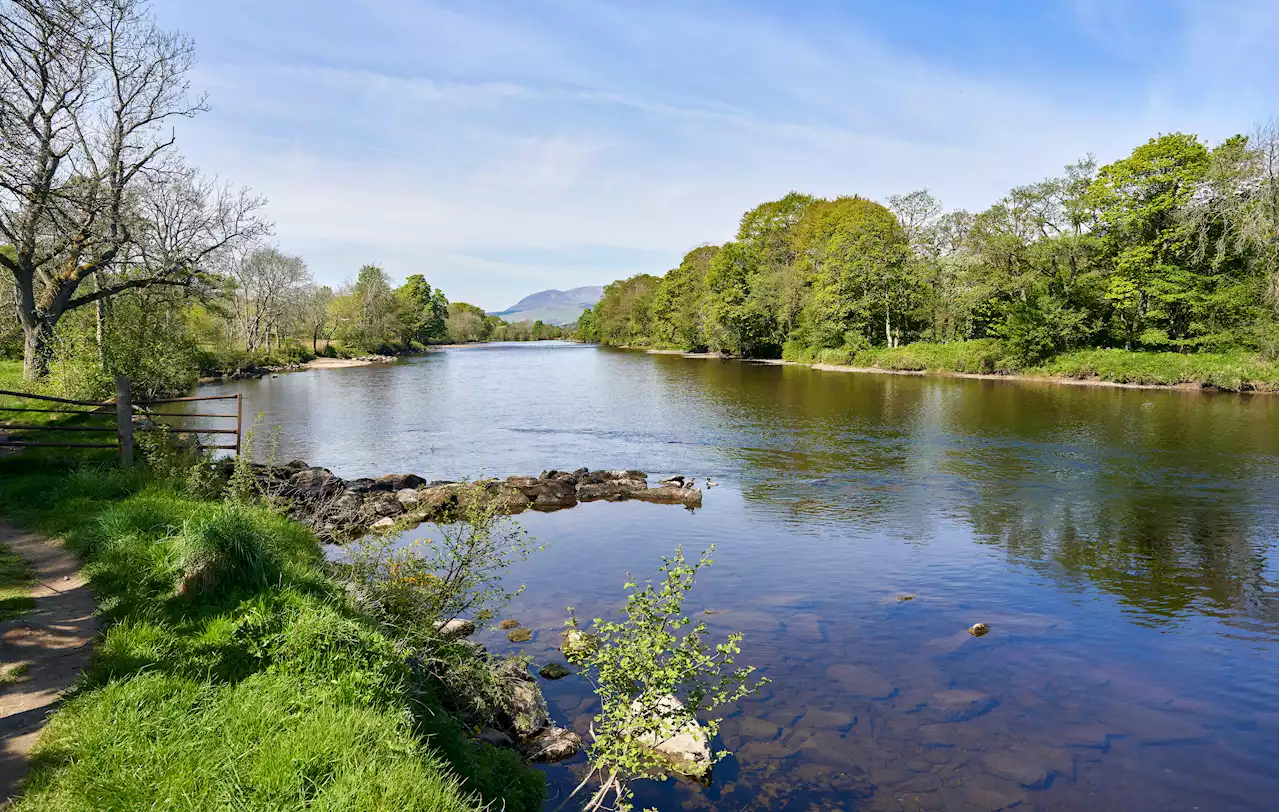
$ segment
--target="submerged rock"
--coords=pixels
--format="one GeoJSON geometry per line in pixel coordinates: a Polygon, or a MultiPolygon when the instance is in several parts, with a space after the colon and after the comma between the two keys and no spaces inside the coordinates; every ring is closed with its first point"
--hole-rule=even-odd
{"type": "Polygon", "coordinates": [[[552,662],[542,666],[539,671],[539,675],[545,679],[552,680],[560,679],[573,673],[568,667],[560,663],[552,662]]]}
{"type": "Polygon", "coordinates": [[[518,620],[512,619],[504,619],[498,624],[500,629],[504,630],[517,628],[520,625],[518,620]]]}
{"type": "Polygon", "coordinates": [[[976,623],[969,627],[968,633],[976,637],[980,637],[989,633],[990,627],[987,623],[976,623]]]}
{"type": "Polygon", "coordinates": [[[514,643],[526,642],[532,639],[533,635],[532,630],[525,628],[516,628],[508,631],[507,636],[508,640],[514,643]]]}
{"type": "Polygon", "coordinates": [[[582,748],[583,742],[577,733],[560,727],[549,727],[520,742],[519,749],[522,757],[528,761],[549,763],[561,761],[574,755],[582,748]]]}
{"type": "Polygon", "coordinates": [[[946,690],[935,693],[926,705],[930,716],[948,722],[959,722],[969,720],[988,712],[998,704],[994,698],[978,690],[946,690]]]}

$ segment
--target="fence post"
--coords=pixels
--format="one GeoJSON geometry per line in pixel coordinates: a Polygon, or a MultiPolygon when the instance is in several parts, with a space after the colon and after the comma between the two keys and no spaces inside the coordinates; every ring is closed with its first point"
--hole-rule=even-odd
{"type": "Polygon", "coordinates": [[[123,466],[132,466],[134,457],[133,430],[131,391],[130,379],[125,376],[116,376],[116,404],[118,439],[121,462],[123,466]]]}
{"type": "Polygon", "coordinates": [[[236,429],[235,452],[237,459],[240,457],[242,446],[242,436],[243,432],[242,425],[242,393],[236,393],[236,400],[237,409],[236,420],[236,429]]]}

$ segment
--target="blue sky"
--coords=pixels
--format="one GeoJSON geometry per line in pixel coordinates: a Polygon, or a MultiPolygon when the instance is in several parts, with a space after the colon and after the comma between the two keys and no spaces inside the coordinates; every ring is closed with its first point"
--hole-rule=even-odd
{"type": "Polygon", "coordinates": [[[339,284],[365,262],[377,262],[396,279],[419,272],[453,298],[500,310],[533,290],[600,284],[638,272],[663,273],[694,245],[731,239],[742,211],[794,189],[818,195],[859,194],[877,199],[927,186],[950,208],[985,209],[1011,187],[1049,176],[1087,153],[1112,161],[1157,132],[1192,131],[1213,142],[1277,115],[1277,7],[1271,2],[1079,0],[1067,2],[636,2],[423,2],[419,0],[157,0],[161,23],[194,37],[200,59],[193,85],[209,93],[212,110],[179,128],[182,150],[201,168],[266,195],[281,249],[304,256],[318,281],[339,284]]]}

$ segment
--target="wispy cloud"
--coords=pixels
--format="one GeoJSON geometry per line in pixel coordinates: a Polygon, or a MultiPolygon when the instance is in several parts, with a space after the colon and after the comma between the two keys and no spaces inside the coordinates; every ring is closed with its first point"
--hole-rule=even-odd
{"type": "Polygon", "coordinates": [[[338,282],[365,261],[382,261],[393,275],[422,272],[452,295],[497,309],[536,288],[598,284],[630,272],[666,270],[689,246],[730,238],[743,209],[796,188],[824,195],[856,193],[877,197],[929,185],[950,206],[981,209],[1014,185],[1039,179],[1089,151],[1110,160],[1156,132],[1180,129],[1216,139],[1276,113],[1275,3],[1146,5],[1078,0],[1061,5],[957,6],[903,1],[864,17],[860,6],[561,2],[426,3],[404,0],[258,4],[250,0],[195,5],[172,0],[161,15],[195,36],[203,57],[198,79],[213,93],[214,110],[180,133],[186,148],[201,165],[266,193],[282,246],[304,254],[320,278],[338,282]]]}

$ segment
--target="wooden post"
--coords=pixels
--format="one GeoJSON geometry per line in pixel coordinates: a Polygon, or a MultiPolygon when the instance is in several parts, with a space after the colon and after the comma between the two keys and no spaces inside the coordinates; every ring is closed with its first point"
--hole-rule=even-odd
{"type": "Polygon", "coordinates": [[[133,464],[134,455],[131,387],[129,378],[125,376],[116,376],[116,405],[118,440],[122,466],[129,466],[133,464]]]}
{"type": "Polygon", "coordinates": [[[243,431],[242,426],[242,393],[236,393],[237,410],[236,419],[237,419],[235,449],[236,457],[239,458],[241,452],[242,436],[243,431]]]}

